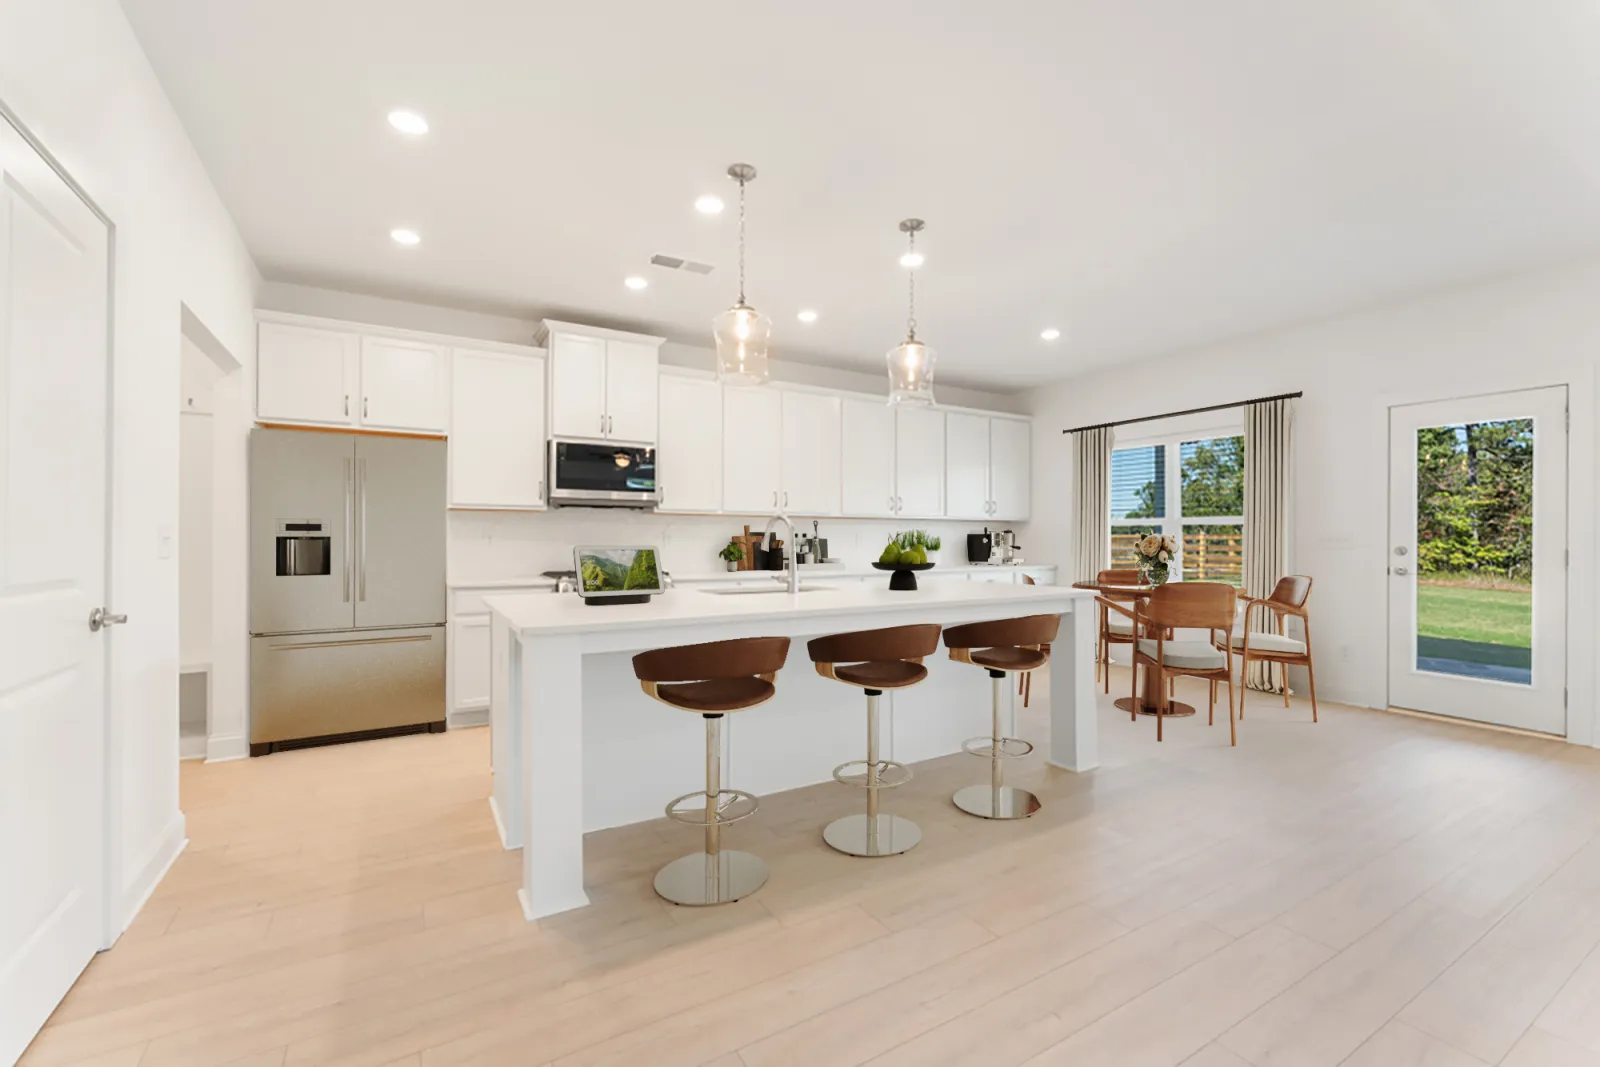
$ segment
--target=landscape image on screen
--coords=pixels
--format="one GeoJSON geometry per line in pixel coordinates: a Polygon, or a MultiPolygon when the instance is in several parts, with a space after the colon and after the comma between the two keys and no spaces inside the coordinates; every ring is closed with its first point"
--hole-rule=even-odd
{"type": "Polygon", "coordinates": [[[660,583],[655,550],[650,548],[619,548],[611,549],[584,550],[580,555],[580,566],[583,591],[589,593],[639,591],[652,592],[659,591],[660,583]]]}

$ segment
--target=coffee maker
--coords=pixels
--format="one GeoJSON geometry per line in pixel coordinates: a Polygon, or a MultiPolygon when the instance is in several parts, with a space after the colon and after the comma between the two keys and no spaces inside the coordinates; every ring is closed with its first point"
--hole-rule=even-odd
{"type": "Polygon", "coordinates": [[[1022,563],[1021,549],[1017,543],[1015,532],[1010,530],[996,531],[993,535],[993,551],[996,558],[992,561],[1004,565],[1014,565],[1022,563]]]}
{"type": "Polygon", "coordinates": [[[967,555],[969,563],[978,564],[986,564],[991,562],[994,545],[993,536],[986,527],[981,534],[973,533],[967,534],[967,555]]]}

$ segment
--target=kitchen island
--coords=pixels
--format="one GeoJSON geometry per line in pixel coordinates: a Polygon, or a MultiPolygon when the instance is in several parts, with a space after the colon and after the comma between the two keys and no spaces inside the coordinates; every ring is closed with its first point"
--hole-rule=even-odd
{"type": "MultiPolygon", "coordinates": [[[[523,849],[521,903],[528,920],[587,905],[583,876],[583,836],[590,831],[661,817],[666,801],[703,783],[704,733],[696,716],[652,701],[641,691],[630,666],[632,654],[654,648],[755,636],[789,636],[795,640],[771,702],[729,717],[728,784],[761,795],[830,780],[833,767],[860,756],[866,731],[860,695],[814,672],[803,644],[812,636],[917,623],[955,624],[1048,613],[1064,616],[1052,659],[1052,685],[1033,690],[1050,722],[1048,763],[1071,772],[1097,766],[1093,676],[1093,593],[1066,587],[926,582],[916,591],[891,591],[883,584],[818,584],[802,591],[675,589],[641,605],[589,605],[575,595],[535,594],[491,596],[491,718],[494,785],[492,804],[504,845],[523,849]]],[[[941,655],[927,659],[928,681],[886,697],[893,759],[909,763],[957,752],[965,739],[989,733],[991,712],[987,673],[941,655]]]]}

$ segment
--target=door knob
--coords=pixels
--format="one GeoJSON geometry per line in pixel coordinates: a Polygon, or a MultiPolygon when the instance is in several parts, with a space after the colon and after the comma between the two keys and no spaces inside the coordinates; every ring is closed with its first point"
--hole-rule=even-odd
{"type": "Polygon", "coordinates": [[[1392,573],[1397,576],[1405,576],[1409,574],[1408,568],[1404,566],[1397,566],[1393,568],[1392,573]]]}
{"type": "Polygon", "coordinates": [[[91,612],[89,618],[89,627],[92,632],[97,632],[104,628],[127,623],[128,615],[112,613],[102,607],[96,607],[91,612]]]}
{"type": "Polygon", "coordinates": [[[1404,545],[1399,545],[1394,548],[1393,551],[1396,556],[1405,556],[1408,552],[1408,546],[1404,545]]]}

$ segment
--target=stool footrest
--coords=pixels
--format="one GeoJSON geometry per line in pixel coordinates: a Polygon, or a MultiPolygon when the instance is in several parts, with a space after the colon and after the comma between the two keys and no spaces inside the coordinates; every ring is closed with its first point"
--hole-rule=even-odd
{"type": "Polygon", "coordinates": [[[708,794],[702,790],[682,795],[669,802],[664,810],[667,817],[681,823],[698,826],[705,826],[713,822],[719,825],[726,825],[750,817],[758,810],[759,803],[754,794],[741,790],[723,789],[718,795],[714,818],[707,819],[706,804],[708,794]],[[685,802],[694,801],[693,806],[683,807],[685,802]]]}
{"type": "MultiPolygon", "coordinates": [[[[899,787],[912,780],[913,774],[909,767],[896,761],[879,761],[877,765],[879,776],[878,787],[886,789],[899,787]]],[[[835,780],[843,784],[863,788],[869,788],[867,772],[868,764],[866,760],[845,762],[832,771],[835,780]]]]}
{"type": "Polygon", "coordinates": [[[963,750],[970,754],[984,758],[1016,759],[1025,757],[1033,752],[1034,748],[1033,744],[1024,740],[1012,738],[975,737],[963,742],[963,750]]]}

